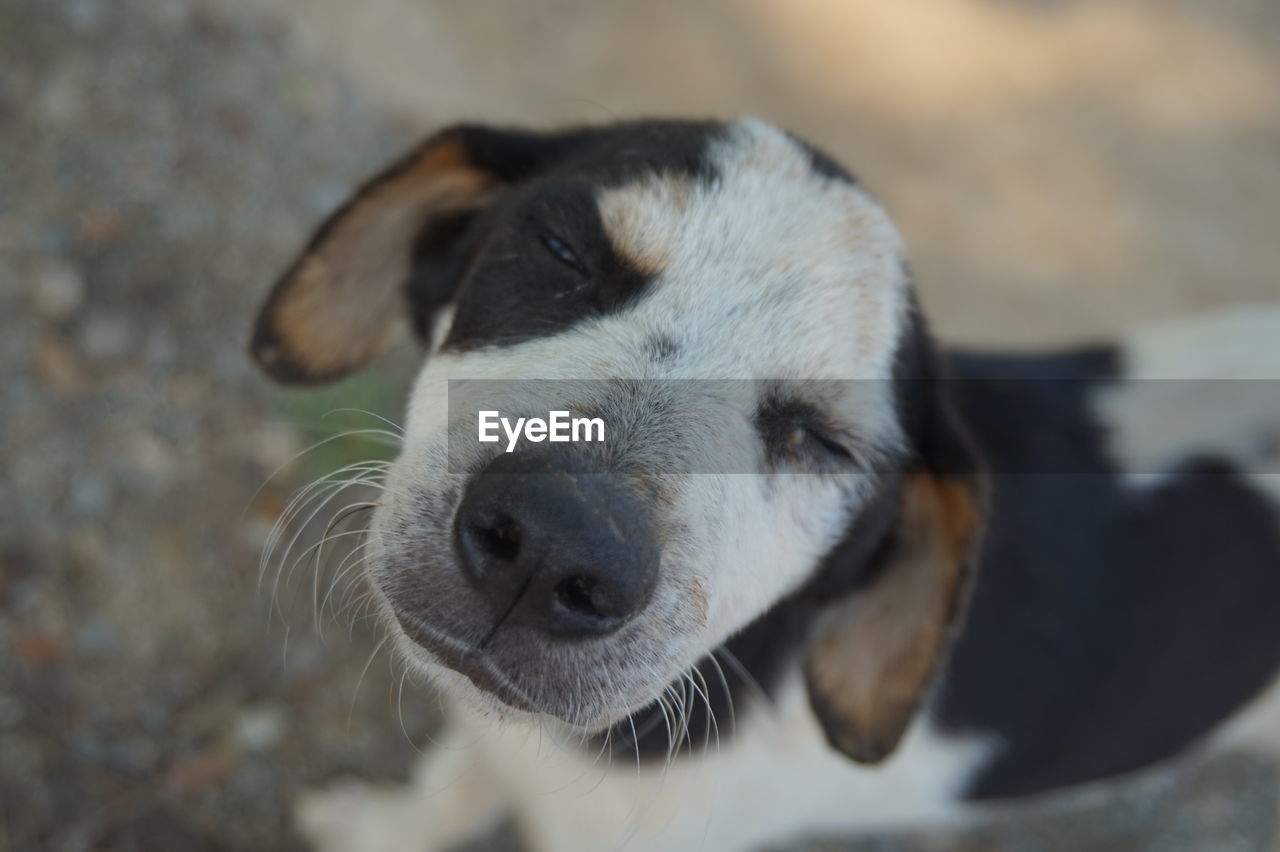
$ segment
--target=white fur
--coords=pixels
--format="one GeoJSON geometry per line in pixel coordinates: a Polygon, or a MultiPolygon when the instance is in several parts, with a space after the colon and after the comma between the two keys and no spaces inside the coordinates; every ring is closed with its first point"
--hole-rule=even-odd
{"type": "Polygon", "coordinates": [[[485,832],[499,809],[513,813],[522,836],[535,852],[596,852],[603,849],[740,852],[810,836],[844,837],[888,827],[961,820],[971,813],[957,802],[956,793],[989,750],[983,742],[940,735],[923,715],[908,734],[898,754],[882,769],[861,768],[829,748],[810,711],[797,675],[786,684],[774,709],[759,708],[730,744],[696,743],[694,756],[684,755],[669,765],[638,765],[621,757],[601,758],[571,742],[559,743],[551,733],[522,726],[498,726],[462,707],[455,708],[451,731],[409,789],[393,792],[343,787],[310,796],[300,811],[302,826],[317,849],[352,852],[428,852],[485,832]]]}
{"type": "Polygon", "coordinates": [[[1174,465],[1196,455],[1208,455],[1235,463],[1254,485],[1280,502],[1280,306],[1263,306],[1229,310],[1189,320],[1153,326],[1128,336],[1122,343],[1123,382],[1101,391],[1096,399],[1097,409],[1108,430],[1110,451],[1135,486],[1148,487],[1159,484],[1174,465]]]}

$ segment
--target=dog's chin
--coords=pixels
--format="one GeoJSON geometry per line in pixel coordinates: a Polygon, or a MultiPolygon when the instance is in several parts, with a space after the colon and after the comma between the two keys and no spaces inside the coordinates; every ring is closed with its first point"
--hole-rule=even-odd
{"type": "Polygon", "coordinates": [[[445,694],[483,715],[508,723],[544,724],[550,720],[572,732],[590,735],[604,731],[650,703],[652,698],[637,702],[634,707],[593,709],[579,707],[572,716],[561,707],[543,707],[530,700],[511,685],[509,681],[491,667],[467,664],[455,667],[443,661],[441,655],[417,641],[401,628],[399,632],[397,645],[401,657],[411,670],[433,684],[445,694]]]}

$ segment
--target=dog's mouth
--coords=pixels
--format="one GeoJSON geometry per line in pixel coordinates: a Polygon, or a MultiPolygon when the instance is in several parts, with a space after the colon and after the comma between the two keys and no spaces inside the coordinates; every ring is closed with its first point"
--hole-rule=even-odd
{"type": "Polygon", "coordinates": [[[644,629],[592,643],[590,647],[533,636],[523,629],[499,630],[491,643],[477,638],[458,638],[467,631],[459,625],[453,631],[424,619],[414,607],[403,607],[386,595],[386,611],[398,627],[411,663],[420,666],[429,678],[438,676],[443,668],[474,686],[474,694],[465,689],[455,696],[485,712],[495,711],[512,719],[527,717],[550,718],[588,734],[599,732],[656,701],[665,683],[653,684],[647,672],[620,665],[619,660],[648,656],[639,647],[651,645],[651,638],[644,629]]]}
{"type": "Polygon", "coordinates": [[[403,614],[393,606],[395,620],[406,637],[432,655],[438,663],[465,677],[479,690],[513,709],[534,714],[546,712],[503,672],[486,650],[455,639],[411,616],[403,614]]]}

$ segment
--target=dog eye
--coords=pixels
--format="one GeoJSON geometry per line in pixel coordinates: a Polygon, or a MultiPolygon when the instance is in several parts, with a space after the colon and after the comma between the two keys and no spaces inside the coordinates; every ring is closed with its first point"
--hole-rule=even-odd
{"type": "Polygon", "coordinates": [[[549,253],[562,263],[573,269],[581,275],[587,275],[587,270],[567,243],[555,236],[548,234],[542,234],[541,239],[542,243],[549,253]]]}
{"type": "Polygon", "coordinates": [[[831,429],[823,416],[812,405],[800,400],[770,395],[762,401],[754,416],[754,423],[770,459],[773,464],[843,468],[857,460],[837,430],[831,429]]]}
{"type": "Polygon", "coordinates": [[[841,460],[852,460],[852,455],[847,448],[821,431],[806,423],[796,421],[786,436],[785,442],[788,451],[798,455],[808,452],[816,451],[841,460]]]}

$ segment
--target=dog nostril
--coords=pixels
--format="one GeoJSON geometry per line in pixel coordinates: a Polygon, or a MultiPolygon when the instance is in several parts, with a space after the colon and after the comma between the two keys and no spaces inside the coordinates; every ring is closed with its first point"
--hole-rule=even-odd
{"type": "Polygon", "coordinates": [[[492,523],[472,525],[473,539],[485,553],[498,560],[505,562],[513,562],[519,554],[522,538],[521,527],[510,517],[501,517],[492,523]]]}
{"type": "Polygon", "coordinates": [[[648,509],[640,495],[615,476],[596,474],[573,474],[553,456],[511,454],[493,460],[469,482],[453,516],[452,541],[457,571],[488,610],[476,617],[492,616],[491,632],[502,629],[511,642],[522,642],[523,629],[568,640],[602,636],[620,628],[647,605],[657,580],[658,554],[648,509]]]}
{"type": "Polygon", "coordinates": [[[595,585],[594,581],[581,576],[576,576],[562,581],[555,586],[555,592],[558,602],[568,610],[583,615],[597,616],[601,614],[592,596],[592,592],[595,585]]]}

